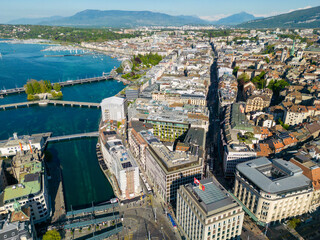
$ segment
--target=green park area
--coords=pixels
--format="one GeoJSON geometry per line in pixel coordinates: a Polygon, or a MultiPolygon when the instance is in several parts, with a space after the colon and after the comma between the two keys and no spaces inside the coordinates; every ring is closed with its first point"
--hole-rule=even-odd
{"type": "Polygon", "coordinates": [[[150,54],[143,55],[139,54],[135,56],[134,56],[129,60],[125,61],[120,67],[116,69],[117,74],[122,74],[122,78],[124,78],[128,80],[133,81],[140,78],[145,74],[147,70],[156,65],[162,60],[162,56],[158,55],[157,53],[153,54],[154,53],[148,53],[150,54]],[[129,67],[129,72],[128,70],[129,67]]]}
{"type": "Polygon", "coordinates": [[[60,99],[64,96],[63,95],[61,91],[61,85],[58,83],[51,84],[51,82],[46,80],[37,81],[32,79],[27,82],[28,83],[24,85],[25,91],[27,95],[27,99],[30,101],[37,100],[45,98],[52,99],[60,99]]]}

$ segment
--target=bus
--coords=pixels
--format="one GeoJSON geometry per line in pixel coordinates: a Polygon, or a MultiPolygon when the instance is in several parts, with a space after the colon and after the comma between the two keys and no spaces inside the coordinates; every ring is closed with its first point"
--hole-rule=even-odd
{"type": "Polygon", "coordinates": [[[168,216],[170,220],[173,227],[176,228],[177,226],[173,218],[169,212],[168,215],[168,216]]]}

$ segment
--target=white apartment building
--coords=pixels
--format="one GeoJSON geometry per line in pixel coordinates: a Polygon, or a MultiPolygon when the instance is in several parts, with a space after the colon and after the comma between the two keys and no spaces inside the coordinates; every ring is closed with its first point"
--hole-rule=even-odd
{"type": "Polygon", "coordinates": [[[176,215],[177,221],[187,239],[208,240],[206,239],[215,240],[223,240],[240,239],[240,238],[244,216],[244,212],[241,207],[228,193],[219,183],[216,179],[209,178],[200,181],[205,190],[200,190],[199,187],[194,184],[181,185],[178,191],[177,198],[176,215]]]}
{"type": "Polygon", "coordinates": [[[106,121],[111,120],[122,122],[123,121],[126,119],[127,111],[127,103],[126,99],[121,98],[113,96],[102,100],[101,104],[100,102],[102,117],[102,121],[106,121]]]}
{"type": "Polygon", "coordinates": [[[121,196],[118,196],[123,199],[129,199],[140,195],[141,191],[139,176],[139,169],[137,164],[132,156],[130,151],[123,146],[122,141],[118,139],[107,141],[105,145],[101,144],[102,153],[107,164],[112,173],[115,177],[117,181],[119,188],[121,196]]]}
{"type": "Polygon", "coordinates": [[[306,106],[293,105],[293,106],[286,108],[285,109],[284,120],[284,124],[294,125],[299,124],[305,121],[307,117],[311,115],[308,110],[306,106]]]}
{"type": "Polygon", "coordinates": [[[224,148],[223,165],[224,173],[225,177],[233,177],[234,175],[237,164],[248,161],[249,160],[255,159],[257,157],[257,153],[246,145],[244,144],[232,144],[228,145],[225,145],[224,148]]]}
{"type": "Polygon", "coordinates": [[[279,159],[270,160],[264,157],[262,157],[257,159],[245,162],[237,165],[234,189],[234,194],[260,222],[265,223],[281,222],[282,220],[301,215],[309,211],[313,195],[313,188],[310,179],[303,175],[303,172],[301,168],[290,162],[279,159]]]}
{"type": "Polygon", "coordinates": [[[28,135],[18,136],[16,132],[15,134],[14,132],[13,137],[11,137],[7,140],[0,141],[0,156],[5,156],[5,157],[9,156],[13,156],[17,154],[19,152],[21,152],[21,148],[24,151],[30,151],[30,149],[34,150],[36,149],[41,151],[45,144],[45,140],[43,136],[43,134],[38,134],[28,135]]]}

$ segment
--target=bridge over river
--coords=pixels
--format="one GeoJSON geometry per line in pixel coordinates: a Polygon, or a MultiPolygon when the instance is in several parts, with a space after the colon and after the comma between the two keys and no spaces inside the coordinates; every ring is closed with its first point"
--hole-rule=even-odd
{"type": "Polygon", "coordinates": [[[91,107],[100,108],[100,103],[86,102],[71,101],[53,100],[42,100],[38,101],[32,101],[16,103],[1,105],[0,106],[0,110],[5,110],[15,108],[28,107],[36,105],[43,106],[50,104],[55,106],[58,105],[64,106],[79,107],[86,107],[90,108],[91,107]]]}
{"type": "MultiPolygon", "coordinates": [[[[102,76],[90,78],[88,78],[73,80],[69,80],[61,82],[58,82],[61,86],[62,87],[70,86],[79,84],[83,84],[97,82],[107,80],[113,80],[111,79],[117,80],[122,82],[126,85],[131,83],[131,82],[123,78],[119,75],[109,74],[105,74],[102,76]]],[[[12,94],[21,93],[25,92],[25,88],[23,87],[16,87],[18,88],[6,89],[0,90],[0,96],[2,96],[12,94]]],[[[52,83],[52,87],[53,85],[55,83],[52,83]]]]}
{"type": "Polygon", "coordinates": [[[97,131],[95,132],[91,132],[75,134],[59,136],[53,137],[49,137],[47,140],[47,142],[51,142],[67,140],[77,139],[82,138],[97,137],[99,136],[99,132],[97,131]]]}

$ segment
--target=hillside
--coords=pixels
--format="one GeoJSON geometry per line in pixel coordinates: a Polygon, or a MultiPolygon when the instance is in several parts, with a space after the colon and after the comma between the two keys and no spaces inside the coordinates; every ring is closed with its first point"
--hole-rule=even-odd
{"type": "Polygon", "coordinates": [[[230,16],[217,20],[219,21],[213,22],[213,24],[218,25],[235,25],[246,22],[256,19],[257,19],[254,15],[246,13],[247,12],[243,12],[235,14],[234,14],[230,16]]]}
{"type": "Polygon", "coordinates": [[[31,25],[35,25],[45,21],[53,21],[58,20],[64,17],[58,16],[51,16],[53,17],[37,18],[23,18],[17,19],[7,22],[7,24],[22,24],[27,25],[27,24],[31,25]]]}
{"type": "Polygon", "coordinates": [[[295,11],[288,13],[251,21],[241,24],[237,25],[237,27],[248,28],[278,28],[276,27],[283,28],[320,28],[320,6],[316,7],[300,10],[295,11]]]}
{"type": "Polygon", "coordinates": [[[95,10],[85,10],[75,14],[75,15],[67,17],[61,17],[57,16],[44,18],[23,18],[10,21],[8,24],[24,24],[39,25],[60,26],[83,27],[112,27],[114,28],[125,27],[129,28],[143,26],[172,26],[195,25],[234,25],[255,19],[253,15],[243,12],[223,18],[217,21],[211,22],[192,16],[176,16],[148,11],[132,11],[110,10],[105,11],[95,10]]]}
{"type": "Polygon", "coordinates": [[[193,25],[208,24],[208,22],[199,18],[190,16],[173,16],[166,14],[147,11],[131,11],[109,10],[105,11],[95,10],[86,10],[69,17],[65,17],[57,20],[51,21],[44,21],[39,23],[42,25],[73,26],[86,27],[126,27],[149,26],[178,26],[190,24],[193,25]]]}

